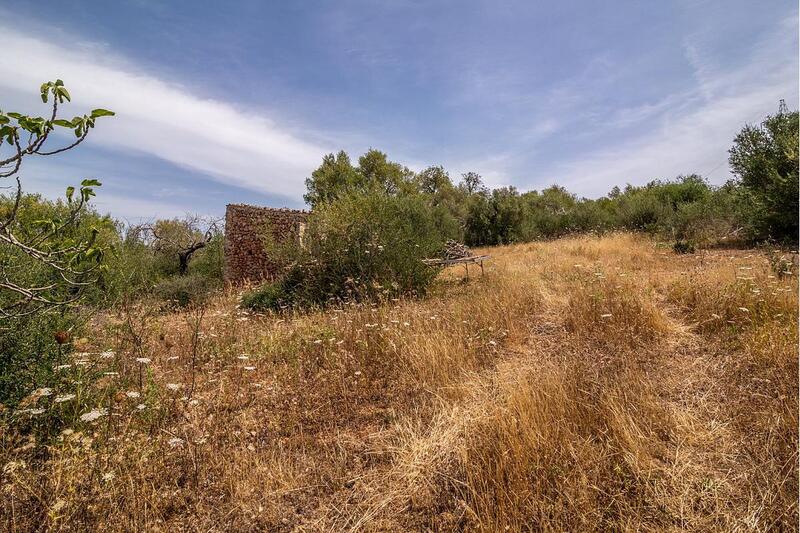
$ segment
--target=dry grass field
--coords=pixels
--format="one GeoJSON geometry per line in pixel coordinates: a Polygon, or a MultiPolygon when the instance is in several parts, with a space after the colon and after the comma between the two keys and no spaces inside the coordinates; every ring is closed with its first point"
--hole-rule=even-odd
{"type": "Polygon", "coordinates": [[[682,257],[644,237],[620,234],[494,248],[484,276],[462,281],[463,268],[446,271],[430,297],[291,316],[261,316],[236,310],[237,294],[219,295],[206,309],[164,314],[144,306],[125,309],[118,315],[98,317],[77,364],[107,366],[110,373],[98,386],[114,391],[106,405],[97,405],[96,419],[68,429],[46,446],[2,432],[0,529],[7,531],[53,530],[160,531],[525,531],[529,530],[748,531],[796,530],[798,521],[798,288],[796,276],[776,277],[762,251],[706,250],[682,257]]]}

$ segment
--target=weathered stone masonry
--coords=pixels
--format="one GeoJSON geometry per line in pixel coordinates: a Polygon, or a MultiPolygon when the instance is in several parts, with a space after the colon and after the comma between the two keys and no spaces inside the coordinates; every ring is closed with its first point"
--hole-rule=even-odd
{"type": "Polygon", "coordinates": [[[301,210],[266,208],[240,204],[228,204],[226,210],[225,240],[224,247],[225,269],[225,280],[232,283],[273,279],[278,275],[275,265],[271,262],[264,250],[264,237],[268,227],[277,241],[283,241],[289,238],[299,238],[309,213],[301,210]]]}

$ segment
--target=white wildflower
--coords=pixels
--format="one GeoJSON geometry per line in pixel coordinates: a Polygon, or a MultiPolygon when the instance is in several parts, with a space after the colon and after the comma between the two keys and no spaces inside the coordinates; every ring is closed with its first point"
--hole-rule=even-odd
{"type": "Polygon", "coordinates": [[[143,364],[148,364],[152,361],[151,360],[150,358],[142,357],[138,357],[140,358],[136,358],[136,362],[143,364]]]}
{"type": "Polygon", "coordinates": [[[109,359],[114,357],[115,356],[115,352],[111,350],[102,351],[99,355],[100,358],[105,359],[109,359]]]}
{"type": "Polygon", "coordinates": [[[177,437],[172,437],[174,438],[169,439],[168,443],[172,448],[177,447],[182,445],[183,444],[183,440],[177,437]]]}
{"type": "Polygon", "coordinates": [[[140,393],[136,391],[128,391],[124,394],[129,398],[138,398],[140,397],[140,393]]]}
{"type": "Polygon", "coordinates": [[[246,366],[245,365],[244,370],[249,371],[253,371],[257,368],[253,366],[246,366]]]}
{"type": "Polygon", "coordinates": [[[170,383],[166,384],[166,386],[167,389],[173,391],[178,391],[181,387],[182,389],[182,384],[170,383]]]}
{"type": "Polygon", "coordinates": [[[107,482],[113,480],[115,476],[116,475],[112,472],[107,472],[103,474],[102,479],[107,482]]]}
{"type": "Polygon", "coordinates": [[[57,403],[62,403],[73,399],[77,396],[74,394],[63,394],[65,395],[60,395],[55,397],[54,402],[57,403]]]}
{"type": "Polygon", "coordinates": [[[90,422],[94,421],[107,414],[107,409],[103,408],[96,408],[81,415],[79,420],[86,422],[90,422]]]}
{"type": "Polygon", "coordinates": [[[136,407],[136,409],[141,411],[147,408],[145,404],[138,404],[136,407]]]}
{"type": "Polygon", "coordinates": [[[605,314],[601,314],[600,317],[603,318],[611,318],[613,315],[611,313],[607,313],[605,314]]]}

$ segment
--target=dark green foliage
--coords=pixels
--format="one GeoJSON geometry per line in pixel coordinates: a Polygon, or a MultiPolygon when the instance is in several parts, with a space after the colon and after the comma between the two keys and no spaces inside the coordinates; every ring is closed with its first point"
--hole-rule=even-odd
{"type": "Polygon", "coordinates": [[[277,284],[267,285],[244,299],[243,303],[257,308],[274,308],[289,304],[306,307],[344,301],[378,300],[403,296],[424,294],[438,271],[426,265],[420,259],[436,256],[446,237],[435,222],[434,210],[417,196],[391,196],[374,192],[364,194],[350,194],[318,207],[309,218],[301,248],[294,246],[275,247],[270,253],[281,258],[288,274],[277,284]]]}
{"type": "MultiPolygon", "coordinates": [[[[15,246],[0,241],[0,270],[11,276],[17,284],[30,287],[54,286],[48,293],[48,297],[57,300],[69,300],[77,288],[64,282],[59,272],[47,264],[34,259],[15,246]]],[[[92,248],[103,251],[102,259],[106,259],[118,239],[114,222],[109,216],[102,216],[93,209],[85,206],[65,227],[39,246],[44,251],[61,249],[76,243],[92,243],[92,248]]],[[[33,242],[42,232],[42,221],[66,221],[74,208],[64,200],[51,201],[34,194],[21,195],[18,209],[10,226],[16,237],[24,242],[33,242]]],[[[91,282],[80,287],[83,302],[91,302],[103,297],[98,282],[110,272],[106,266],[93,271],[85,279],[78,277],[77,281],[91,282]]],[[[0,196],[0,220],[5,220],[13,210],[15,199],[8,196],[0,196]]],[[[95,260],[76,256],[70,264],[73,269],[90,268],[95,260]]],[[[10,291],[0,291],[0,307],[4,307],[17,299],[18,295],[10,291]]]]}
{"type": "Polygon", "coordinates": [[[739,203],[734,189],[729,185],[717,188],[711,187],[699,175],[679,176],[675,181],[654,181],[644,186],[627,186],[623,192],[616,188],[606,197],[595,200],[577,198],[562,187],[552,186],[540,192],[532,191],[520,195],[511,187],[472,195],[468,198],[465,219],[465,239],[469,245],[493,245],[511,242],[556,238],[573,233],[602,232],[618,229],[647,232],[667,238],[690,239],[699,243],[711,243],[734,234],[738,218],[737,211],[739,203]]]}
{"type": "Polygon", "coordinates": [[[337,155],[329,154],[324,157],[322,165],[306,180],[307,192],[304,196],[305,201],[313,207],[332,201],[347,194],[374,192],[392,195],[413,190],[412,179],[414,174],[409,169],[397,163],[389,161],[386,154],[375,149],[371,149],[359,158],[358,168],[353,166],[348,155],[342,150],[337,155]]]}
{"type": "Polygon", "coordinates": [[[420,198],[432,209],[435,224],[443,234],[473,246],[492,245],[556,238],[573,233],[602,232],[617,230],[646,232],[665,239],[687,240],[700,245],[750,238],[788,238],[797,231],[797,114],[784,113],[767,119],[761,128],[745,128],[730,153],[733,170],[742,176],[741,185],[732,183],[719,187],[710,186],[700,175],[692,174],[669,180],[655,180],[643,186],[614,187],[606,197],[595,199],[578,198],[562,187],[556,186],[521,194],[513,187],[486,190],[478,173],[464,173],[462,182],[455,186],[442,166],[429,166],[415,175],[403,166],[390,161],[383,152],[371,150],[359,159],[359,165],[354,167],[346,153],[330,154],[308,180],[306,200],[315,208],[348,194],[369,193],[420,198]]]}
{"type": "Polygon", "coordinates": [[[189,264],[189,273],[201,276],[213,282],[222,282],[224,271],[224,238],[222,234],[218,234],[213,237],[204,248],[197,251],[189,264]]]}
{"type": "Polygon", "coordinates": [[[285,280],[281,280],[276,282],[266,283],[254,290],[245,294],[242,298],[241,305],[246,308],[257,311],[276,310],[287,308],[291,306],[293,302],[292,296],[287,289],[291,284],[285,280]]]}
{"type": "Polygon", "coordinates": [[[738,178],[745,207],[743,212],[752,236],[757,239],[772,239],[796,242],[798,235],[798,112],[786,112],[782,109],[775,115],[769,116],[758,126],[746,125],[734,140],[729,160],[732,171],[738,178]]]}
{"type": "Polygon", "coordinates": [[[491,193],[483,191],[469,196],[465,225],[465,240],[468,245],[494,245],[511,243],[521,239],[521,230],[525,217],[524,203],[517,190],[513,187],[494,189],[491,193]]]}
{"type": "Polygon", "coordinates": [[[0,395],[0,403],[11,408],[37,387],[53,387],[61,378],[56,367],[65,362],[70,347],[56,343],[55,332],[68,332],[73,335],[80,325],[79,319],[73,313],[52,313],[26,316],[15,320],[14,329],[0,329],[0,395]]]}
{"type": "Polygon", "coordinates": [[[674,243],[673,247],[673,251],[677,254],[691,254],[695,253],[695,247],[693,243],[689,241],[679,240],[674,243]]]}
{"type": "Polygon", "coordinates": [[[169,308],[180,308],[203,303],[214,289],[220,286],[206,277],[198,274],[189,274],[189,275],[169,277],[155,285],[153,292],[154,296],[161,301],[169,308]]]}

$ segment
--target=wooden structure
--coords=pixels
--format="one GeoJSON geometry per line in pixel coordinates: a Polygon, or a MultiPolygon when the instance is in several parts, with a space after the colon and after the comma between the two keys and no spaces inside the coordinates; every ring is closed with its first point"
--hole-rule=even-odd
{"type": "Polygon", "coordinates": [[[480,255],[478,256],[470,256],[458,258],[446,259],[423,259],[423,262],[428,265],[437,266],[449,266],[457,264],[462,264],[465,266],[466,278],[469,278],[468,264],[478,264],[481,269],[482,277],[485,273],[483,263],[486,260],[490,259],[490,255],[480,255]]]}

